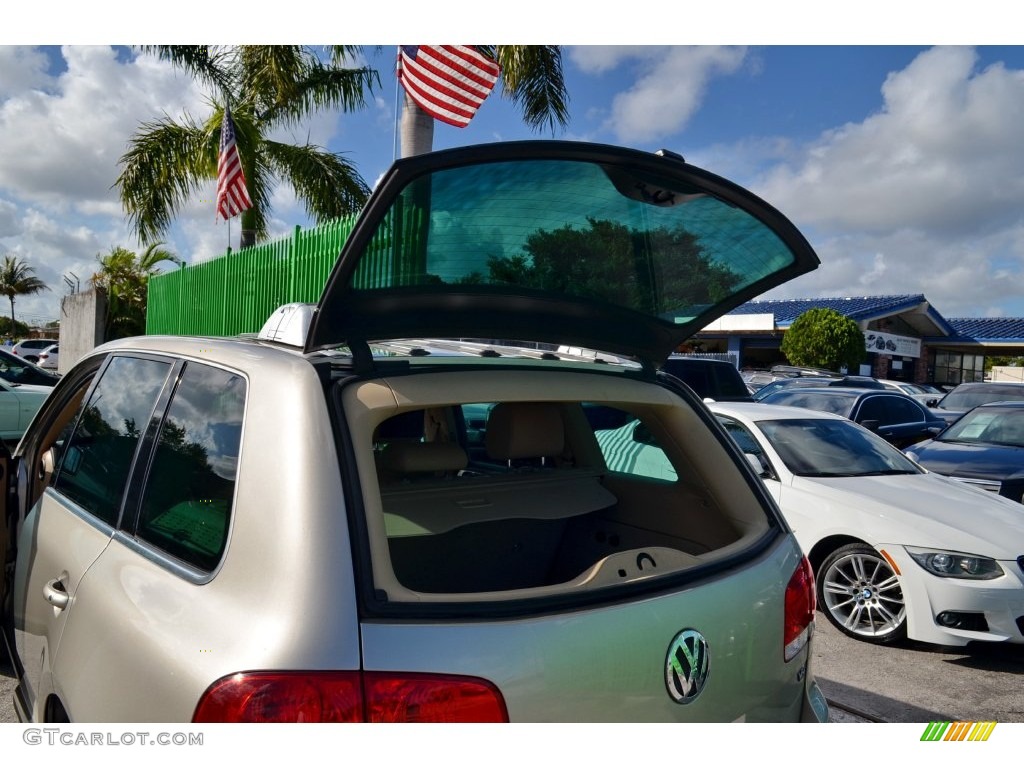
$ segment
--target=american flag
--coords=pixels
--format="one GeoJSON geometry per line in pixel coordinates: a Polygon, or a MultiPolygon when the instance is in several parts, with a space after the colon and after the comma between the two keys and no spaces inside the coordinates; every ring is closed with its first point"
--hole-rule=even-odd
{"type": "Polygon", "coordinates": [[[469,46],[401,46],[398,65],[398,79],[417,105],[434,118],[458,127],[466,127],[496,83],[500,72],[499,64],[469,46]]]}
{"type": "Polygon", "coordinates": [[[220,218],[227,220],[252,207],[252,202],[247,191],[246,180],[241,164],[235,138],[235,131],[229,108],[226,105],[222,124],[218,168],[216,210],[220,218]]]}

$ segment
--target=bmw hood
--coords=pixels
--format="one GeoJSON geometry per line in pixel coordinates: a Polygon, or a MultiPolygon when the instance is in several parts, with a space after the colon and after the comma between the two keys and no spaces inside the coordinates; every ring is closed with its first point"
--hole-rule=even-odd
{"type": "Polygon", "coordinates": [[[348,345],[356,355],[371,342],[413,338],[507,339],[583,347],[633,357],[654,368],[687,338],[738,305],[819,265],[810,244],[787,218],[751,192],[665,152],[656,154],[610,146],[562,141],[533,141],[478,145],[400,160],[386,173],[355,224],[323,292],[306,339],[305,351],[348,345]]]}
{"type": "MultiPolygon", "coordinates": [[[[860,518],[866,522],[856,527],[875,532],[878,538],[873,544],[887,543],[953,550],[1010,561],[1024,554],[1024,506],[999,496],[935,474],[845,478],[794,477],[793,487],[829,499],[834,512],[840,512],[851,522],[860,518]]],[[[831,511],[824,508],[822,516],[831,511]]]]}
{"type": "Polygon", "coordinates": [[[13,384],[12,386],[14,391],[20,393],[30,393],[48,395],[53,391],[53,386],[36,385],[28,384],[13,384]]]}

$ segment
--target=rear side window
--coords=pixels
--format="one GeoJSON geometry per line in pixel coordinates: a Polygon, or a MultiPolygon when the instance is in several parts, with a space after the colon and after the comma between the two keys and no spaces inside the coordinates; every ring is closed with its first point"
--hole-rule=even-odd
{"type": "Polygon", "coordinates": [[[170,363],[139,358],[113,357],[103,373],[102,377],[85,406],[63,451],[60,468],[53,488],[107,524],[116,525],[126,484],[140,437],[149,424],[156,403],[171,367],[170,363]]]}
{"type": "MultiPolygon", "coordinates": [[[[593,418],[589,418],[589,411],[595,406],[587,406],[588,417],[607,467],[610,471],[642,477],[673,481],[679,478],[676,470],[645,424],[625,411],[619,411],[621,426],[606,429],[604,424],[595,424],[593,418]]],[[[617,410],[603,405],[605,412],[611,412],[617,410]]]]}
{"type": "Polygon", "coordinates": [[[925,415],[916,403],[900,398],[889,398],[887,405],[887,410],[889,414],[890,423],[899,424],[921,422],[925,420],[925,415]]]}
{"type": "Polygon", "coordinates": [[[238,457],[246,392],[245,381],[240,376],[202,364],[188,363],[175,390],[161,428],[142,503],[137,536],[184,562],[204,570],[212,570],[219,561],[225,547],[237,474],[238,457]]]}

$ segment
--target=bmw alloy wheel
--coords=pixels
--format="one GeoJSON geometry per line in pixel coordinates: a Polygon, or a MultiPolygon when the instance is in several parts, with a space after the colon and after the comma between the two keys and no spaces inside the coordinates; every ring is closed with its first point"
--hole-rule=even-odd
{"type": "Polygon", "coordinates": [[[851,544],[836,550],[822,564],[818,584],[819,594],[827,616],[834,625],[849,636],[874,643],[891,643],[906,636],[906,609],[902,589],[897,576],[887,561],[875,550],[865,545],[851,544]]]}

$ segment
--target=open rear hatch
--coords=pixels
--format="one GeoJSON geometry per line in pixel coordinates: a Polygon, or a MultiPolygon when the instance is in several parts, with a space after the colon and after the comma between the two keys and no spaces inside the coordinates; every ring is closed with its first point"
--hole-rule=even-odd
{"type": "Polygon", "coordinates": [[[814,268],[820,263],[809,244],[788,219],[752,193],[669,154],[654,154],[604,145],[540,141],[480,145],[399,160],[382,179],[342,250],[319,303],[306,340],[306,351],[346,345],[359,355],[366,342],[425,337],[510,339],[587,347],[632,357],[654,367],[685,339],[741,303],[814,268]]]}

